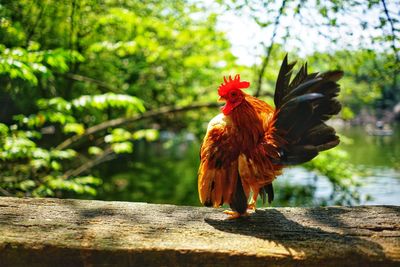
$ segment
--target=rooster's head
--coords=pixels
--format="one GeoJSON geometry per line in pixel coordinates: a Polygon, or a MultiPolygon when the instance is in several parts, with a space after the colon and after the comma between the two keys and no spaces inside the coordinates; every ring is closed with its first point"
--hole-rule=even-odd
{"type": "Polygon", "coordinates": [[[222,101],[226,101],[226,103],[221,109],[224,115],[229,115],[232,110],[242,103],[245,94],[241,90],[249,87],[250,83],[246,81],[240,81],[240,76],[238,73],[233,80],[231,76],[227,77],[229,78],[224,77],[224,83],[221,84],[218,89],[218,93],[220,97],[219,100],[222,101]]]}

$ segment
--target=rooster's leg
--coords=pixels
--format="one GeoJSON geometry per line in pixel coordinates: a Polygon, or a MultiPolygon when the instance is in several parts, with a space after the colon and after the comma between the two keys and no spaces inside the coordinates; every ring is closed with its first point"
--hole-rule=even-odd
{"type": "Polygon", "coordinates": [[[256,202],[253,198],[249,203],[247,207],[247,209],[252,210],[254,210],[255,212],[256,208],[256,202]]]}
{"type": "Polygon", "coordinates": [[[257,189],[257,192],[253,192],[253,194],[252,198],[248,204],[247,209],[254,210],[255,212],[256,208],[256,203],[259,192],[257,189]]]}
{"type": "Polygon", "coordinates": [[[246,212],[243,214],[240,213],[236,211],[226,210],[224,211],[222,211],[226,214],[231,216],[227,218],[230,219],[228,220],[234,219],[245,216],[246,216],[250,215],[246,212]]]}

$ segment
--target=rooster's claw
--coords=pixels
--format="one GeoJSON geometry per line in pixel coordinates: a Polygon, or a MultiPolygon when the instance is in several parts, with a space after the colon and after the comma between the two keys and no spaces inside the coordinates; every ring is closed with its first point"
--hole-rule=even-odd
{"type": "Polygon", "coordinates": [[[226,210],[223,211],[223,212],[228,215],[230,215],[230,217],[226,218],[230,220],[245,216],[249,216],[250,215],[246,212],[242,214],[236,211],[226,210]]]}

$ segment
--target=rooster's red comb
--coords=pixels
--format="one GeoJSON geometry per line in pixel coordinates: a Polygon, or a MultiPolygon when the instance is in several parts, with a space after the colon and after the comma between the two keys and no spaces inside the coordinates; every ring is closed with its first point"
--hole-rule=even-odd
{"type": "Polygon", "coordinates": [[[229,74],[228,80],[224,75],[224,83],[221,84],[218,89],[218,93],[220,96],[224,96],[225,95],[231,90],[248,88],[250,85],[250,83],[246,81],[240,81],[240,75],[238,74],[236,75],[235,76],[233,80],[229,74]]]}

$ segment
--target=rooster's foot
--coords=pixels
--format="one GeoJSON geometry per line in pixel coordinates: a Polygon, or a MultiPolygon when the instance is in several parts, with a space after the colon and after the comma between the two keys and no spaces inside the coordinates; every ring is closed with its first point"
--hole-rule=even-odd
{"type": "Polygon", "coordinates": [[[251,210],[255,211],[256,209],[256,202],[252,202],[248,204],[247,209],[249,210],[251,210]]]}
{"type": "Polygon", "coordinates": [[[246,212],[242,214],[236,211],[226,210],[224,211],[222,211],[226,214],[231,216],[227,218],[230,220],[235,219],[241,217],[250,215],[246,212]]]}

